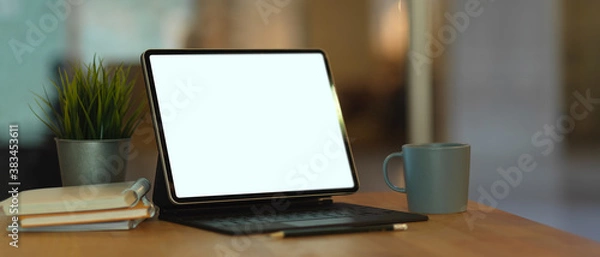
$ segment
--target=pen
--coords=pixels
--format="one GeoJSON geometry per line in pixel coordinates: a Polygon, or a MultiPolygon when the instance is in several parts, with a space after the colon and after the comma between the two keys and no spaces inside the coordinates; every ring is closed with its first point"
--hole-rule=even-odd
{"type": "Polygon", "coordinates": [[[407,230],[408,227],[407,224],[402,223],[398,224],[375,225],[365,226],[354,226],[332,227],[321,227],[309,228],[297,229],[285,230],[269,234],[272,238],[276,238],[297,237],[301,236],[322,235],[331,234],[352,233],[361,232],[384,231],[402,231],[407,230]]]}

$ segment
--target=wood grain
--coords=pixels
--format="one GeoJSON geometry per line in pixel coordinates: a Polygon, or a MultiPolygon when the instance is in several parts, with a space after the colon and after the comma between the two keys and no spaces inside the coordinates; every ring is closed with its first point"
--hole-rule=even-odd
{"type": "MultiPolygon", "coordinates": [[[[562,231],[498,210],[470,202],[467,212],[458,214],[430,215],[430,220],[426,222],[410,223],[408,231],[396,232],[376,232],[281,239],[273,239],[265,235],[239,236],[228,236],[162,221],[152,220],[145,222],[132,231],[111,232],[39,233],[19,233],[19,249],[8,246],[10,239],[4,236],[0,245],[0,256],[192,256],[600,256],[600,243],[562,231]]],[[[337,197],[335,200],[407,211],[406,197],[402,194],[390,193],[361,193],[351,196],[337,197]]],[[[9,220],[3,218],[3,228],[9,220]]]]}

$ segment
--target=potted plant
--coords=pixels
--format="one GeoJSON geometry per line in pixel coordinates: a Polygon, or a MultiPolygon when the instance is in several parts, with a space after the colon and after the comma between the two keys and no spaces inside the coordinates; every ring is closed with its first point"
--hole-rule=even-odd
{"type": "Polygon", "coordinates": [[[58,100],[56,105],[44,87],[44,95],[35,94],[35,102],[42,111],[39,113],[32,109],[34,115],[46,125],[54,134],[56,143],[63,186],[117,182],[124,180],[130,146],[130,139],[144,113],[144,102],[139,99],[133,99],[134,81],[129,79],[130,68],[126,68],[121,64],[113,68],[105,67],[102,60],[97,60],[95,56],[91,64],[81,65],[74,65],[70,73],[65,69],[59,69],[60,81],[52,81],[58,100]]]}

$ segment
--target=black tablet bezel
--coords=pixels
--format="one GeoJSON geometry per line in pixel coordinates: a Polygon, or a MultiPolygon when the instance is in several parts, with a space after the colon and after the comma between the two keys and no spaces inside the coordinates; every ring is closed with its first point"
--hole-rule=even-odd
{"type": "Polygon", "coordinates": [[[359,182],[349,141],[339,102],[330,69],[327,56],[322,50],[318,49],[206,49],[150,49],[141,54],[141,63],[143,71],[148,99],[157,143],[159,163],[162,163],[162,169],[156,169],[164,171],[165,182],[169,200],[174,204],[193,204],[223,202],[246,201],[292,197],[296,198],[303,197],[326,197],[336,195],[343,195],[356,192],[359,188],[359,182]],[[276,54],[280,53],[317,53],[323,56],[338,115],[338,120],[352,174],[354,186],[350,188],[342,188],[319,190],[275,192],[238,195],[215,196],[201,197],[191,197],[181,198],[176,196],[170,165],[167,148],[162,126],[162,121],[159,109],[152,71],[150,56],[157,55],[186,55],[209,54],[276,54]]]}

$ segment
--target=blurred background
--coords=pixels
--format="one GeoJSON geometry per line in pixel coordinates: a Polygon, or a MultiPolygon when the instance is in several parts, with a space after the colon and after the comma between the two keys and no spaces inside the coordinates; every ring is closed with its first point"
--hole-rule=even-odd
{"type": "MultiPolygon", "coordinates": [[[[134,66],[133,77],[137,78],[137,94],[145,95],[139,62],[139,55],[147,48],[322,48],[328,55],[355,156],[362,191],[387,191],[381,172],[381,162],[389,153],[400,150],[402,144],[423,141],[460,141],[472,144],[470,199],[561,229],[600,241],[600,110],[600,87],[598,83],[600,60],[600,17],[594,13],[600,8],[600,2],[591,0],[507,0],[503,1],[483,0],[210,0],[132,0],[128,1],[106,0],[0,0],[0,142],[8,142],[8,126],[19,124],[20,189],[61,185],[53,136],[32,114],[29,105],[34,106],[33,93],[41,93],[57,75],[57,69],[75,61],[89,62],[97,54],[109,65],[123,63],[134,66]],[[533,170],[507,174],[507,170],[522,169],[523,157],[535,163],[533,170]]],[[[129,163],[127,178],[146,177],[153,180],[157,152],[149,115],[134,135],[134,150],[140,154],[129,163]]],[[[7,192],[8,173],[0,177],[0,192],[7,192]]],[[[7,167],[8,151],[0,151],[0,166],[7,167]]],[[[399,163],[396,180],[401,183],[401,168],[399,163]]]]}

